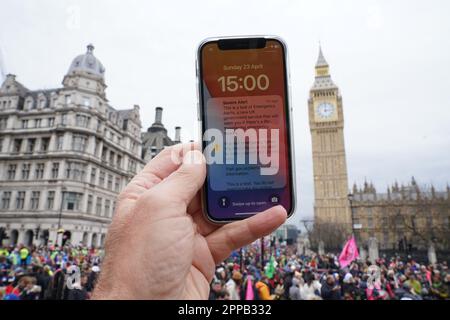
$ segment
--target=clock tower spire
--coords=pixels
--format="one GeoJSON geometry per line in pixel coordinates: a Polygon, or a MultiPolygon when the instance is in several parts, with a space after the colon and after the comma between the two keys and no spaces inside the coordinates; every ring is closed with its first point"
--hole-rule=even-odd
{"type": "Polygon", "coordinates": [[[315,201],[314,208],[315,222],[319,224],[323,223],[332,224],[347,234],[351,234],[352,222],[348,199],[348,183],[344,137],[344,122],[342,98],[339,89],[331,78],[329,65],[320,46],[318,59],[315,68],[315,80],[310,92],[308,103],[310,128],[312,141],[314,188],[315,201]]]}

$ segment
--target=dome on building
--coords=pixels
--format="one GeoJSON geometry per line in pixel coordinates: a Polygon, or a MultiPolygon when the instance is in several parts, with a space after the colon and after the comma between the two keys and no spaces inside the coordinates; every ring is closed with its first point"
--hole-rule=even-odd
{"type": "Polygon", "coordinates": [[[103,78],[104,76],[105,69],[102,64],[93,54],[94,47],[91,43],[87,47],[87,53],[77,56],[72,62],[68,71],[68,75],[75,73],[83,72],[86,73],[103,78]]]}

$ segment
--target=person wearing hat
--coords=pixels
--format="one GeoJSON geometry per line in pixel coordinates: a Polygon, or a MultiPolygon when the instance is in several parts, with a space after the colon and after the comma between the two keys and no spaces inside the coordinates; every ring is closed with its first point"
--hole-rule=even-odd
{"type": "Polygon", "coordinates": [[[262,300],[274,300],[274,296],[270,294],[270,289],[268,284],[268,280],[267,276],[263,275],[259,281],[255,284],[255,287],[258,293],[259,298],[262,300]]]}
{"type": "Polygon", "coordinates": [[[232,300],[240,300],[240,295],[242,280],[242,274],[238,271],[233,271],[231,279],[227,282],[225,286],[227,291],[229,294],[229,299],[232,300]]]}

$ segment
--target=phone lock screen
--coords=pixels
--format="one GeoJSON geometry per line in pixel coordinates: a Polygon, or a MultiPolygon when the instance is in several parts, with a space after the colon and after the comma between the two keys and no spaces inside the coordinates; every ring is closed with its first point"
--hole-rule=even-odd
{"type": "Polygon", "coordinates": [[[288,101],[285,46],[280,40],[273,38],[237,38],[211,40],[202,44],[199,50],[200,111],[202,123],[203,150],[207,164],[207,176],[203,196],[204,209],[210,219],[217,222],[224,222],[243,219],[277,205],[282,205],[290,215],[293,210],[293,174],[291,154],[290,117],[288,101]]]}

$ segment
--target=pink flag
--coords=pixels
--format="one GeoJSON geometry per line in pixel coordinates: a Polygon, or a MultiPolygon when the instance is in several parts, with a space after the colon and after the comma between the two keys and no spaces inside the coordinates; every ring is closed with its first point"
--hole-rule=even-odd
{"type": "Polygon", "coordinates": [[[354,236],[352,236],[350,240],[346,243],[339,257],[339,261],[341,269],[342,268],[344,268],[349,265],[352,261],[356,260],[359,256],[359,254],[354,236]]]}
{"type": "Polygon", "coordinates": [[[254,300],[254,294],[252,285],[252,281],[250,276],[248,276],[247,279],[247,283],[246,296],[245,300],[254,300]]]}

